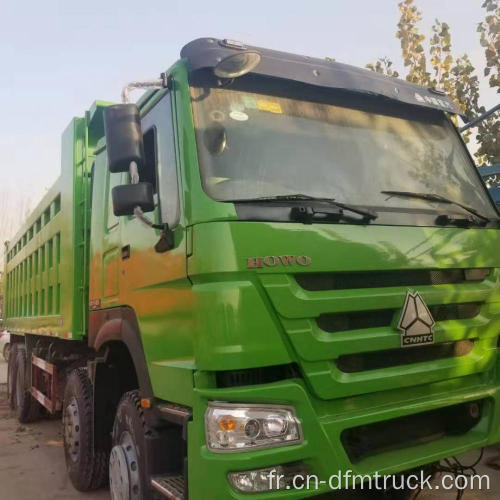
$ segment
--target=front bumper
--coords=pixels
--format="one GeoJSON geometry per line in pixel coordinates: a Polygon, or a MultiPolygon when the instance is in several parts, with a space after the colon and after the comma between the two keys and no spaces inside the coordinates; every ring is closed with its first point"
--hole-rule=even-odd
{"type": "Polygon", "coordinates": [[[222,389],[196,389],[193,419],[188,428],[188,461],[189,499],[243,499],[249,496],[233,490],[227,478],[228,471],[241,471],[298,462],[306,466],[309,474],[314,474],[327,482],[315,490],[291,490],[252,494],[252,498],[266,499],[283,498],[303,498],[329,492],[328,480],[331,475],[350,470],[355,474],[390,474],[407,470],[500,441],[500,392],[499,381],[491,378],[487,382],[482,374],[399,390],[327,401],[312,398],[303,381],[296,379],[269,384],[222,389]],[[304,442],[297,445],[237,453],[212,453],[205,446],[204,416],[208,402],[212,400],[247,403],[289,404],[295,407],[303,428],[304,442]],[[465,434],[443,437],[427,442],[394,448],[362,459],[354,463],[350,460],[341,440],[342,430],[424,412],[440,408],[478,400],[484,400],[483,412],[478,424],[465,434]]]}

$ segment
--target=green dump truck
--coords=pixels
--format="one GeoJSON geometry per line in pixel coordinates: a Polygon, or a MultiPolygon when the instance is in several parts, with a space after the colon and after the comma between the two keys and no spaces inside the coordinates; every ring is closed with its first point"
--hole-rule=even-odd
{"type": "Polygon", "coordinates": [[[109,481],[113,498],[132,499],[155,497],[203,499],[302,498],[329,492],[327,481],[312,489],[299,488],[292,480],[299,474],[314,474],[323,480],[339,471],[365,475],[390,474],[422,468],[453,455],[500,441],[500,216],[449,116],[460,112],[439,89],[427,88],[339,63],[248,46],[234,41],[204,38],[184,46],[180,59],[156,80],[131,84],[123,91],[124,103],[95,102],[83,116],[72,120],[62,137],[62,174],[5,249],[5,326],[11,334],[12,348],[9,365],[9,401],[22,423],[60,412],[63,420],[65,457],[71,482],[81,491],[96,489],[109,481]],[[126,101],[133,88],[147,89],[136,105],[126,101]]]}

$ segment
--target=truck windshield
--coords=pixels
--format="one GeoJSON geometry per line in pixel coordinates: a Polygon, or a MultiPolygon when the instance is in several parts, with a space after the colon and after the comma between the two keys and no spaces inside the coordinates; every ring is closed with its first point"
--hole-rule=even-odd
{"type": "Polygon", "coordinates": [[[486,216],[496,217],[495,211],[467,154],[453,127],[442,113],[427,110],[413,115],[401,113],[388,114],[391,104],[386,102],[380,111],[357,109],[335,105],[223,88],[209,88],[191,87],[191,93],[202,181],[205,191],[218,201],[242,200],[299,193],[318,198],[333,198],[337,201],[367,206],[409,209],[437,209],[436,202],[423,199],[389,196],[381,191],[406,191],[437,194],[472,207],[486,216]]]}

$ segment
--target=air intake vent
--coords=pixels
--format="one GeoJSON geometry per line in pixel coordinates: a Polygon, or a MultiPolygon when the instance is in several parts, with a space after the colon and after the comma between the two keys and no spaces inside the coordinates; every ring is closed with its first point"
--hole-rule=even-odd
{"type": "Polygon", "coordinates": [[[222,388],[261,384],[275,382],[292,378],[300,378],[300,373],[297,367],[291,363],[287,365],[282,365],[258,368],[235,370],[220,371],[216,373],[216,377],[217,387],[222,388]]]}
{"type": "Polygon", "coordinates": [[[471,352],[474,346],[474,341],[470,340],[461,341],[424,346],[407,349],[396,349],[343,355],[336,359],[335,363],[339,370],[346,373],[354,373],[386,368],[442,359],[465,356],[471,352]]]}
{"type": "Polygon", "coordinates": [[[394,308],[385,310],[376,310],[347,313],[343,313],[323,314],[318,317],[317,322],[318,326],[323,330],[329,332],[339,332],[351,330],[390,326],[395,312],[394,308]]]}
{"type": "Polygon", "coordinates": [[[481,418],[485,400],[481,400],[474,402],[460,404],[416,414],[348,429],[342,432],[341,440],[351,461],[355,463],[366,457],[396,449],[407,448],[411,446],[433,441],[450,435],[463,435],[477,425],[481,418]]]}
{"type": "MultiPolygon", "coordinates": [[[[387,309],[383,310],[378,310],[362,311],[350,313],[336,313],[320,315],[317,320],[318,327],[323,330],[331,333],[358,329],[362,329],[380,327],[387,327],[391,325],[394,315],[400,311],[400,309],[387,309]]],[[[435,321],[459,320],[470,319],[478,315],[481,307],[481,303],[466,303],[462,304],[450,304],[431,306],[429,309],[435,321]]]]}
{"type": "Polygon", "coordinates": [[[484,268],[475,269],[417,270],[382,271],[323,273],[302,273],[294,276],[300,286],[306,290],[311,291],[338,290],[404,286],[404,287],[447,284],[457,284],[469,282],[482,282],[490,273],[490,269],[484,268]]]}

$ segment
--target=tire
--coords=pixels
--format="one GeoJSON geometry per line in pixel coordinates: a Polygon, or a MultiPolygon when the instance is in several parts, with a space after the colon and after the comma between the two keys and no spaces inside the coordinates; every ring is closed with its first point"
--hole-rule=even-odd
{"type": "Polygon", "coordinates": [[[16,358],[15,398],[15,408],[18,420],[21,423],[28,423],[37,420],[40,416],[42,406],[32,397],[27,378],[28,369],[27,362],[27,355],[25,346],[19,343],[17,347],[16,358]]]}
{"type": "Polygon", "coordinates": [[[12,344],[9,357],[7,376],[8,404],[11,410],[16,410],[15,400],[16,386],[17,358],[17,344],[12,344]]]}
{"type": "Polygon", "coordinates": [[[4,347],[3,352],[3,356],[6,362],[10,361],[9,360],[10,350],[11,348],[10,343],[7,343],[4,347]]]}
{"type": "Polygon", "coordinates": [[[94,447],[93,428],[94,413],[93,408],[93,390],[92,385],[88,377],[87,368],[78,368],[71,371],[66,384],[64,396],[63,411],[63,440],[66,463],[68,474],[73,485],[78,490],[84,492],[100,488],[106,484],[108,468],[108,454],[105,450],[98,447],[99,439],[95,439],[96,445],[94,447]]]}
{"type": "Polygon", "coordinates": [[[111,453],[109,466],[110,470],[110,491],[112,500],[124,498],[131,500],[150,500],[154,497],[151,489],[146,458],[146,437],[150,432],[145,420],[143,409],[141,408],[139,392],[135,390],[125,393],[122,397],[118,406],[113,427],[112,440],[113,447],[111,453]],[[123,478],[124,470],[128,477],[123,478]]]}

